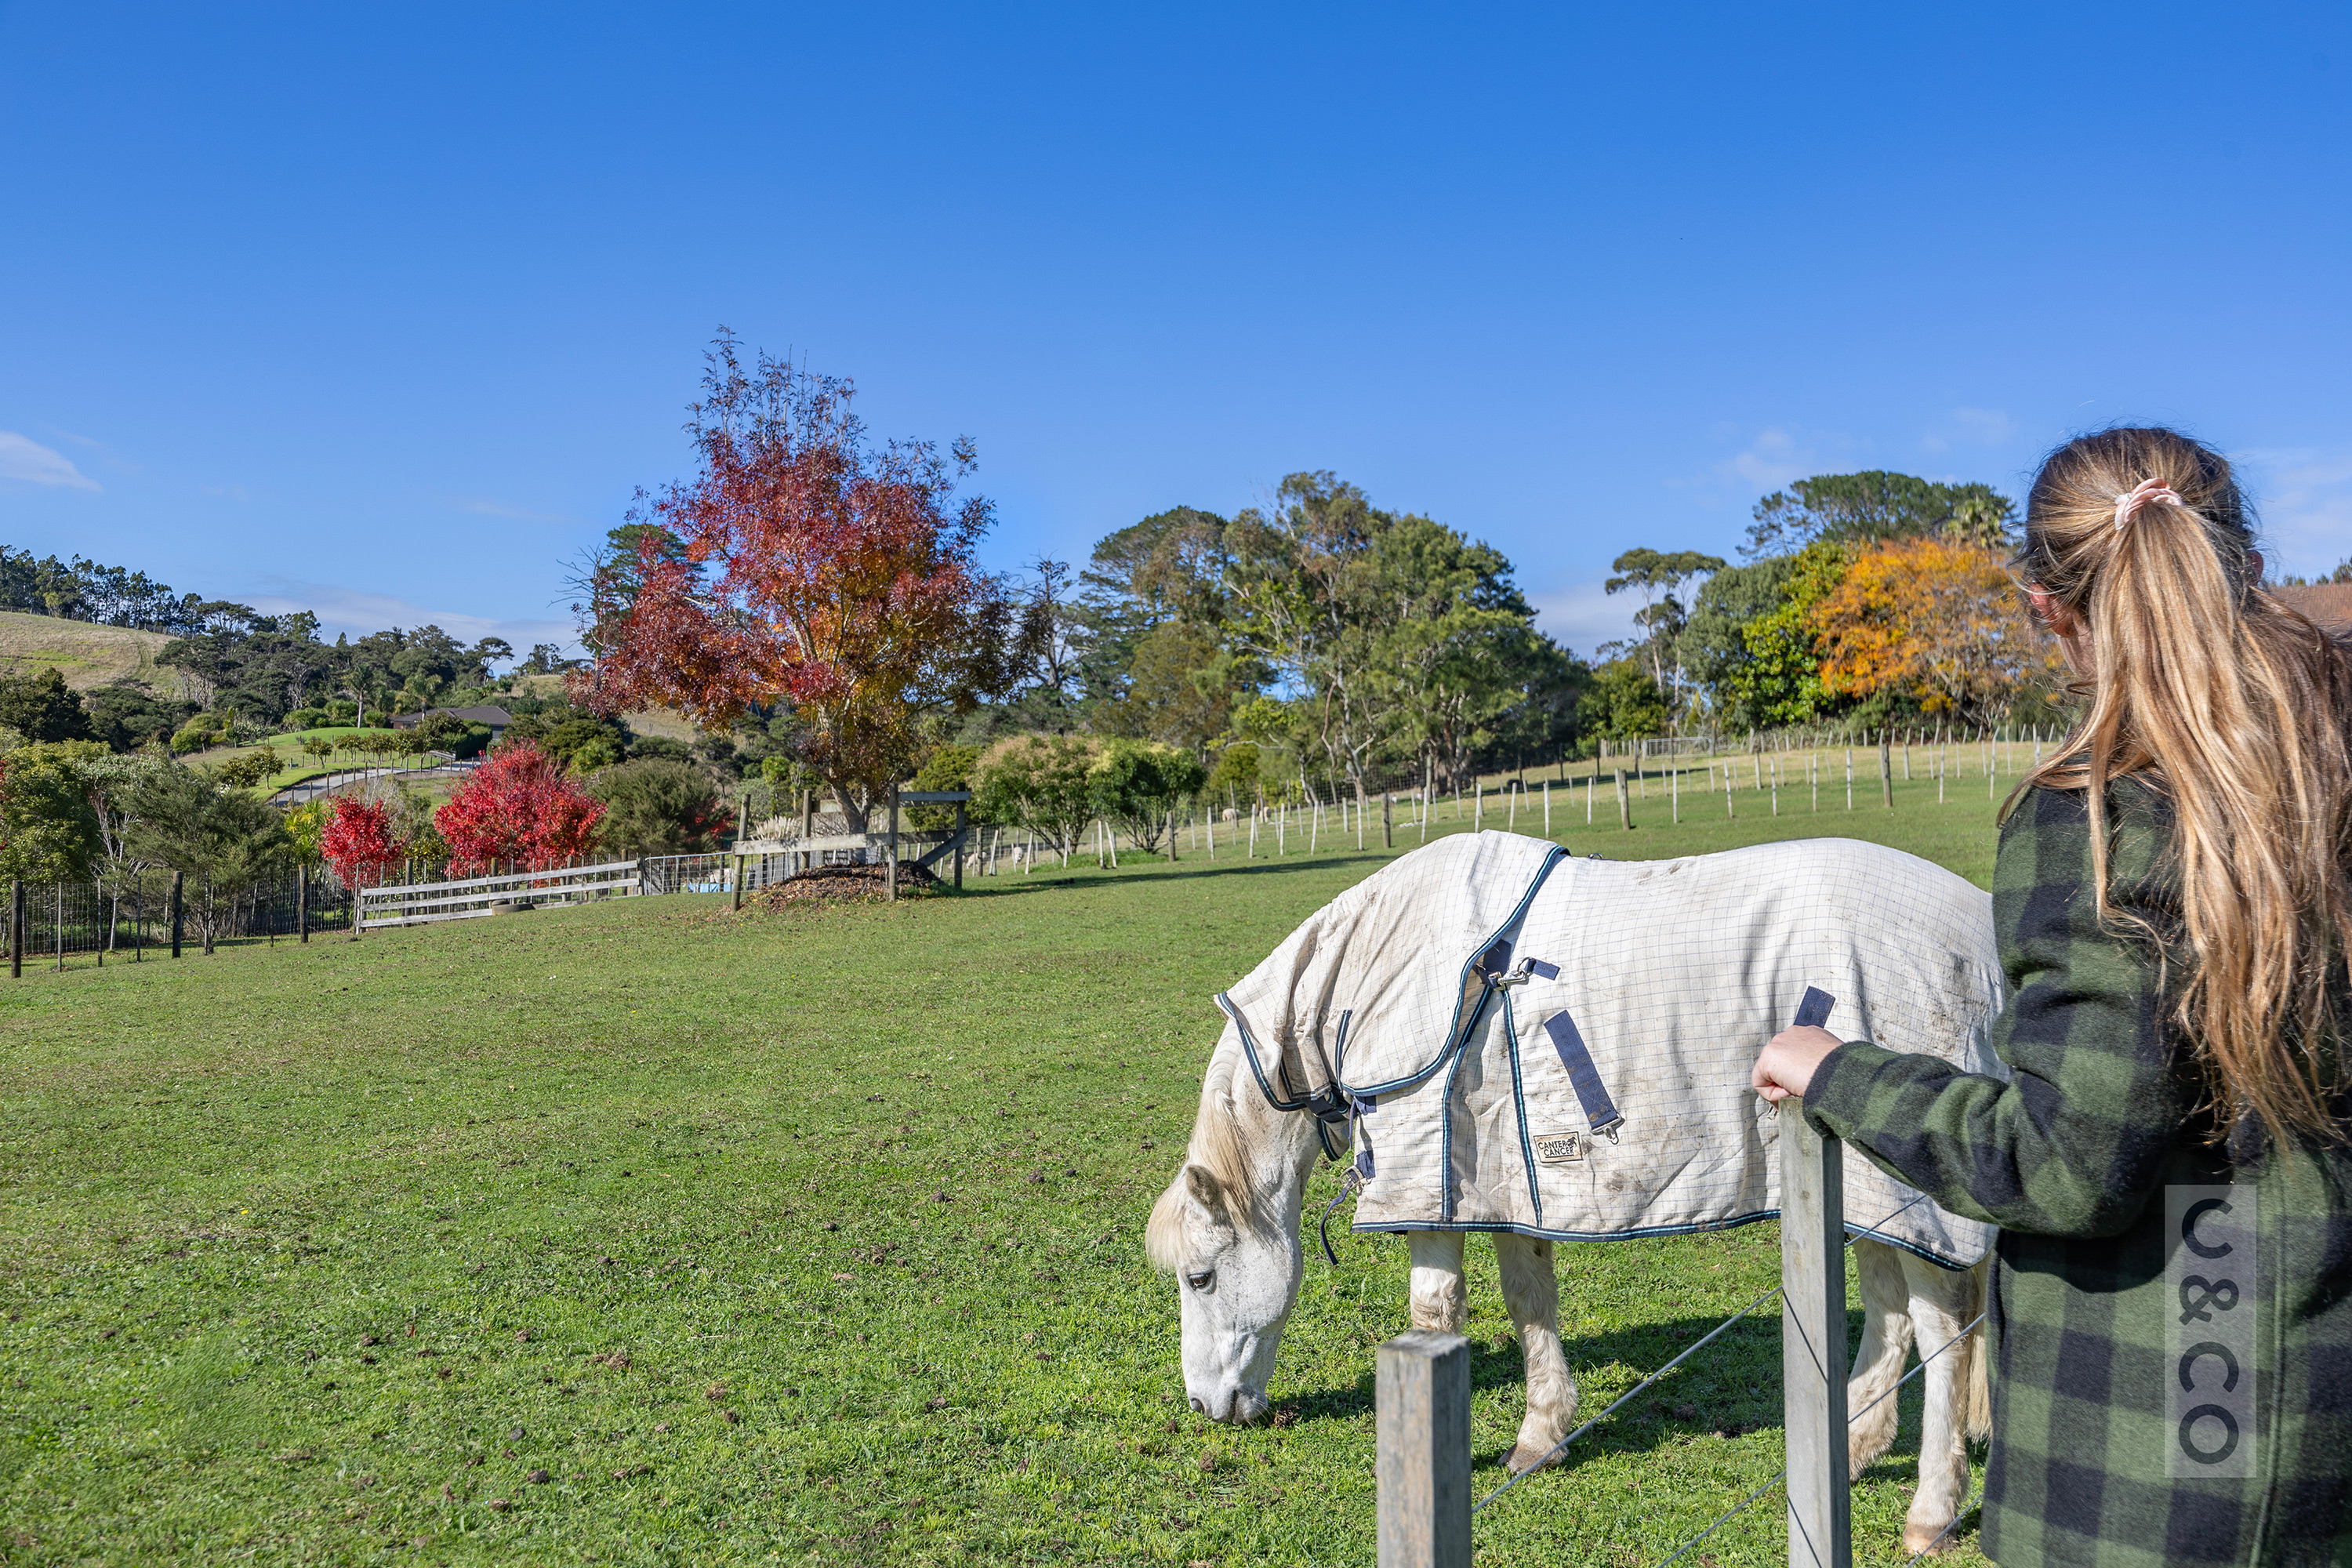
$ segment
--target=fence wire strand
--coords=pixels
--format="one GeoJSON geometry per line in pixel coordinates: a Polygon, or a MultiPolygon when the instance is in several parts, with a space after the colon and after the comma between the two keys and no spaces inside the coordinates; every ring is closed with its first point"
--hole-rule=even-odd
{"type": "MultiPolygon", "coordinates": [[[[1526,1479],[1544,1470],[1579,1437],[1584,1435],[1757,1309],[1780,1294],[1783,1287],[1778,1285],[1732,1314],[1715,1329],[1641,1381],[1600,1413],[1560,1439],[1537,1462],[1508,1479],[1474,1505],[1474,1516],[1526,1479]]],[[[1859,1227],[1843,1244],[1847,1250],[1864,1235],[1871,1235],[1927,1197],[1921,1192],[1867,1227],[1859,1227]]]]}

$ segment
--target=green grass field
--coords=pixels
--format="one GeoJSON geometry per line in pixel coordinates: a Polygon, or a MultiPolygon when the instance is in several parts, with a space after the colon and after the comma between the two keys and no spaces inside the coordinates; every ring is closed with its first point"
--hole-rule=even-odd
{"type": "MultiPolygon", "coordinates": [[[[1178,1161],[1217,1017],[1207,997],[1252,966],[1297,920],[1385,859],[1293,839],[1287,861],[1218,857],[973,880],[962,899],[735,917],[714,897],[659,900],[27,976],[0,990],[0,1089],[8,1121],[0,1213],[0,1559],[12,1563],[1366,1563],[1373,1552],[1372,1347],[1406,1326],[1402,1244],[1370,1237],[1344,1244],[1336,1271],[1314,1258],[1271,1390],[1279,1421],[1244,1432],[1210,1427],[1184,1407],[1172,1288],[1141,1261],[1141,1222],[1178,1161]]],[[[1482,1563],[1650,1563],[1780,1467],[1778,1328],[1769,1311],[1586,1440],[1570,1468],[1525,1484],[1476,1523],[1482,1563]]],[[[1765,1224],[1703,1238],[1563,1248],[1563,1331],[1591,1412],[1777,1278],[1778,1233],[1765,1224]]],[[[1993,834],[1981,783],[1939,808],[1931,783],[1908,785],[1897,808],[1771,815],[1752,792],[1670,828],[1662,799],[1638,804],[1639,830],[1586,829],[1555,791],[1555,823],[1573,850],[1639,858],[1822,832],[1879,838],[1987,878],[1993,834]]],[[[1497,1483],[1521,1405],[1520,1368],[1486,1246],[1471,1247],[1479,1486],[1497,1483]]],[[[1892,1562],[1916,1456],[1916,1384],[1900,1448],[1855,1488],[1858,1557],[1892,1562]]],[[[1784,1562],[1777,1491],[1685,1561],[1784,1562]]]]}

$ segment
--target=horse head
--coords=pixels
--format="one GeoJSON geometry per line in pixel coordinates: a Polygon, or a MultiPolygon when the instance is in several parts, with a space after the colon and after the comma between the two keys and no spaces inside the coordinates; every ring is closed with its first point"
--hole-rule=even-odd
{"type": "Polygon", "coordinates": [[[1191,1408],[1221,1422],[1242,1424],[1262,1419],[1269,1407],[1265,1394],[1284,1325],[1297,1300],[1304,1268],[1299,1223],[1301,1193],[1318,1150],[1310,1118],[1274,1111],[1244,1075],[1235,1084],[1238,1040],[1230,1028],[1210,1065],[1184,1165],[1153,1208],[1146,1231],[1146,1251],[1154,1267],[1175,1276],[1179,1293],[1184,1379],[1191,1408]]]}

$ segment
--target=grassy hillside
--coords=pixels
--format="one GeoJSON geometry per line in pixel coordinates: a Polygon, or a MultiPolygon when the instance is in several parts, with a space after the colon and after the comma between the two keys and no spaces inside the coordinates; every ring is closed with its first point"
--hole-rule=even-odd
{"type": "Polygon", "coordinates": [[[0,672],[22,675],[55,667],[71,689],[86,690],[127,676],[135,677],[165,695],[177,692],[177,674],[154,664],[154,655],[172,639],[166,635],[16,612],[0,612],[0,672]]]}
{"type": "MultiPolygon", "coordinates": [[[[730,915],[720,899],[679,897],[27,977],[0,989],[0,1101],[10,1106],[10,1155],[0,1180],[0,1555],[10,1562],[891,1563],[1370,1561],[1373,1548],[1372,1346],[1405,1327],[1406,1258],[1393,1239],[1343,1239],[1337,1270],[1313,1258],[1271,1389],[1281,1419],[1253,1431],[1212,1427],[1184,1408],[1173,1291],[1139,1257],[1142,1219],[1178,1161],[1218,1016],[1208,1002],[1309,911],[1385,861],[1379,852],[1299,853],[1283,860],[1132,861],[1125,869],[975,879],[965,896],[814,913],[730,915]]],[[[1780,1468],[1778,1331],[1768,1314],[1590,1437],[1571,1469],[1525,1485],[1477,1523],[1481,1563],[1650,1563],[1780,1468]]],[[[1774,1226],[1701,1237],[1562,1248],[1563,1331],[1591,1413],[1777,1277],[1774,1226]]],[[[1558,824],[1573,849],[1636,857],[1843,829],[1931,850],[1981,881],[1990,865],[1990,808],[1912,786],[1895,812],[1741,816],[1627,832],[1558,824]]],[[[1521,1367],[1486,1246],[1473,1245],[1470,1291],[1479,1490],[1496,1483],[1522,1405],[1521,1367]]],[[[1916,1457],[1916,1384],[1897,1452],[1855,1486],[1857,1562],[1891,1563],[1916,1457]]],[[[1774,1493],[1706,1544],[1721,1563],[1786,1559],[1774,1493]]]]}

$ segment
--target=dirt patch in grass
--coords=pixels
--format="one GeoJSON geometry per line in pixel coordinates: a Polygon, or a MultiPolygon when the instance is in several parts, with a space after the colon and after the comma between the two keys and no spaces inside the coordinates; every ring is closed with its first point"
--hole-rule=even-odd
{"type": "MultiPolygon", "coordinates": [[[[777,910],[848,902],[881,902],[886,897],[886,868],[878,865],[827,866],[798,873],[779,884],[747,898],[747,908],[777,910]]],[[[926,868],[902,862],[897,874],[900,897],[926,895],[940,887],[940,879],[926,868]]]]}

